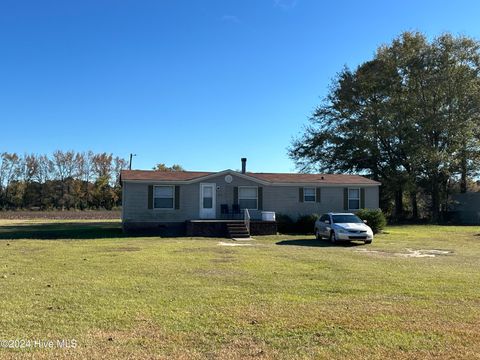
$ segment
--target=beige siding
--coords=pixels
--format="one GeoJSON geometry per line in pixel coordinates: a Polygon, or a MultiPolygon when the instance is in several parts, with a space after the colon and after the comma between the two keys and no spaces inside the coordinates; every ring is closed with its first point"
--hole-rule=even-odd
{"type": "MultiPolygon", "coordinates": [[[[199,192],[200,182],[190,184],[180,185],[180,208],[176,210],[172,210],[148,209],[148,183],[130,183],[128,182],[123,184],[124,188],[124,206],[123,217],[124,221],[163,221],[167,222],[174,221],[182,221],[199,218],[199,208],[200,196],[199,192]]],[[[220,204],[228,204],[230,208],[233,203],[233,188],[237,186],[257,186],[259,183],[233,176],[233,181],[229,184],[225,182],[225,176],[219,176],[203,181],[206,183],[215,183],[217,188],[216,195],[216,207],[217,217],[220,217],[220,204]]],[[[164,185],[177,185],[174,183],[165,183],[164,185]]]]}
{"type": "MultiPolygon", "coordinates": [[[[124,185],[123,217],[124,221],[154,221],[165,222],[184,221],[187,219],[193,219],[198,218],[199,194],[198,190],[199,184],[180,185],[180,208],[168,210],[160,209],[148,209],[148,183],[127,183],[122,184],[124,185]]],[[[176,185],[174,184],[165,184],[168,185],[176,185]]]]}
{"type": "MultiPolygon", "coordinates": [[[[229,184],[225,182],[225,174],[203,181],[207,183],[215,183],[217,188],[216,201],[217,218],[220,218],[220,204],[227,204],[231,208],[233,203],[234,187],[243,186],[263,186],[263,210],[285,214],[294,218],[303,215],[315,213],[319,214],[331,211],[336,212],[344,211],[343,206],[343,186],[334,187],[328,186],[321,187],[321,202],[299,202],[299,186],[277,186],[265,185],[233,175],[233,181],[229,184]]],[[[190,184],[180,185],[180,209],[170,210],[148,209],[148,183],[127,183],[123,184],[124,203],[123,214],[123,221],[148,222],[153,221],[166,222],[182,221],[199,218],[199,192],[200,182],[190,184]]],[[[370,208],[379,208],[379,189],[377,185],[373,187],[365,187],[365,207],[370,208]]],[[[179,185],[173,183],[165,185],[179,185]]]]}
{"type": "Polygon", "coordinates": [[[380,187],[377,186],[373,187],[366,187],[365,190],[365,208],[369,208],[374,209],[379,208],[379,188],[380,187]]]}
{"type": "Polygon", "coordinates": [[[321,202],[299,202],[299,186],[270,186],[264,190],[264,209],[287,215],[294,219],[302,215],[315,214],[313,213],[319,214],[330,211],[343,211],[343,188],[331,187],[321,187],[321,202]]]}
{"type": "MultiPolygon", "coordinates": [[[[256,182],[238,177],[233,175],[233,181],[229,184],[225,182],[225,175],[221,176],[217,176],[204,182],[215,183],[217,187],[217,204],[216,202],[217,210],[217,217],[220,217],[220,204],[227,204],[231,210],[234,198],[234,187],[245,186],[261,186],[256,182]]],[[[196,187],[200,186],[197,182],[196,187]]]]}

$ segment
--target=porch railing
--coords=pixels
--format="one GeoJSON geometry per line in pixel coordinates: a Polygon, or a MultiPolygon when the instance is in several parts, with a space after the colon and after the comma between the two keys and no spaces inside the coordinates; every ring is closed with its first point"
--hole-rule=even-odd
{"type": "Polygon", "coordinates": [[[248,210],[249,209],[244,209],[244,223],[249,233],[250,233],[250,214],[248,210]]]}

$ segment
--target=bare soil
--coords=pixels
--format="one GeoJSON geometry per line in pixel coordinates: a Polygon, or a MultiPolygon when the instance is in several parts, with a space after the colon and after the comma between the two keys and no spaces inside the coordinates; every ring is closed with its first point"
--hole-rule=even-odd
{"type": "Polygon", "coordinates": [[[97,210],[75,211],[59,211],[55,210],[53,211],[0,211],[0,219],[17,220],[42,219],[63,220],[84,220],[119,219],[121,218],[121,210],[97,210]]]}

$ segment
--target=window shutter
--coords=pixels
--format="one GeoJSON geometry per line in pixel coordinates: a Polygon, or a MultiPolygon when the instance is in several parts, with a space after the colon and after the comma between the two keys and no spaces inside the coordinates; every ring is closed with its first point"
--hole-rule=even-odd
{"type": "Polygon", "coordinates": [[[321,201],[321,189],[322,188],[318,187],[316,189],[316,202],[320,203],[321,201]]]}
{"type": "Polygon", "coordinates": [[[344,210],[348,210],[348,188],[344,188],[344,210]]]}
{"type": "Polygon", "coordinates": [[[365,208],[365,190],[366,189],[362,188],[360,190],[360,208],[365,208]]]}
{"type": "Polygon", "coordinates": [[[299,202],[303,202],[304,200],[304,191],[303,187],[300,187],[299,190],[299,202]]]}
{"type": "Polygon", "coordinates": [[[258,210],[263,210],[263,187],[258,187],[258,210]]]}
{"type": "Polygon", "coordinates": [[[148,209],[153,209],[153,185],[148,185],[148,201],[147,205],[148,209]]]}
{"type": "Polygon", "coordinates": [[[180,186],[176,185],[178,186],[175,186],[175,209],[180,209],[180,186]]]}
{"type": "Polygon", "coordinates": [[[234,187],[233,190],[234,191],[233,196],[233,204],[238,204],[238,187],[234,187]]]}

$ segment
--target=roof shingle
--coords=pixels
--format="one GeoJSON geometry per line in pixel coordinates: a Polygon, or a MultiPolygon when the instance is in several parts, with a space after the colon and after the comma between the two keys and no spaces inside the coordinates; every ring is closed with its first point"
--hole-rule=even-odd
{"type": "Polygon", "coordinates": [[[261,180],[277,183],[313,183],[342,184],[378,184],[380,183],[359,175],[341,174],[319,174],[297,173],[248,173],[246,174],[261,180]]]}
{"type": "Polygon", "coordinates": [[[121,180],[154,180],[161,181],[186,181],[191,180],[213,174],[213,172],[182,171],[164,172],[160,171],[148,170],[121,170],[121,180]]]}
{"type": "MultiPolygon", "coordinates": [[[[247,172],[246,175],[259,180],[272,183],[312,183],[337,184],[376,185],[380,185],[380,183],[359,175],[341,174],[316,174],[294,173],[257,173],[247,172]]],[[[162,181],[188,181],[202,178],[209,175],[216,174],[216,172],[184,171],[166,172],[148,170],[123,170],[121,173],[121,180],[162,181]]]]}

